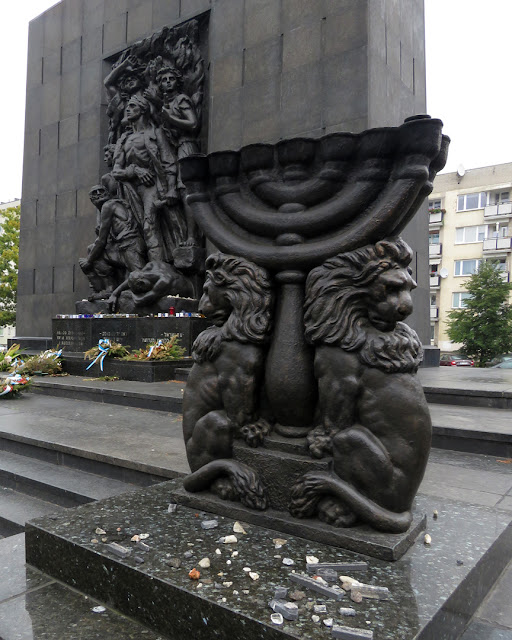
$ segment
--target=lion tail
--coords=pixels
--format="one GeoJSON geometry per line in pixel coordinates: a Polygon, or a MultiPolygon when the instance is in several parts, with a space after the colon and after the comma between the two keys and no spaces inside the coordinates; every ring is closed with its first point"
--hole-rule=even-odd
{"type": "Polygon", "coordinates": [[[291,514],[295,517],[306,517],[314,515],[317,506],[320,500],[327,495],[337,498],[345,505],[351,509],[358,519],[368,524],[377,530],[392,533],[399,533],[407,531],[412,521],[412,514],[410,510],[399,513],[388,510],[361,494],[351,485],[332,473],[326,472],[310,472],[301,478],[294,486],[292,490],[292,498],[289,509],[291,514]]]}
{"type": "Polygon", "coordinates": [[[214,481],[223,476],[227,476],[230,481],[237,496],[242,504],[252,509],[263,510],[268,507],[268,499],[264,488],[256,473],[246,464],[230,459],[217,459],[208,463],[185,478],[183,484],[186,491],[197,492],[209,489],[214,481]]]}

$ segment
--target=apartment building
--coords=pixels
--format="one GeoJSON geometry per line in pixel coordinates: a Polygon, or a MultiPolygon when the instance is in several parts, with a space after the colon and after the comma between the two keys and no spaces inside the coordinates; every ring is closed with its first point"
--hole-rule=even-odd
{"type": "MultiPolygon", "coordinates": [[[[0,349],[5,349],[7,344],[8,339],[14,337],[16,333],[15,326],[6,326],[4,327],[0,327],[0,349]]],[[[2,215],[2,211],[8,208],[17,206],[21,204],[21,200],[17,199],[9,202],[0,203],[0,226],[3,220],[2,215]]]]}
{"type": "Polygon", "coordinates": [[[465,170],[461,167],[456,172],[437,175],[434,184],[434,189],[429,199],[429,247],[431,343],[439,347],[442,352],[456,351],[459,345],[452,343],[447,336],[448,313],[454,309],[462,308],[467,294],[465,285],[469,276],[477,270],[482,261],[491,259],[499,262],[503,279],[508,281],[511,270],[512,236],[512,162],[494,166],[465,170]]]}

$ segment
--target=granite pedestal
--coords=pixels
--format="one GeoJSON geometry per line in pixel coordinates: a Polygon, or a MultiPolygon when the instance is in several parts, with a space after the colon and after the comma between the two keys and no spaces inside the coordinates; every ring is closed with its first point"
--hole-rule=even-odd
{"type": "Polygon", "coordinates": [[[173,361],[129,361],[113,358],[105,358],[102,370],[99,361],[87,370],[87,368],[91,363],[83,358],[83,354],[77,355],[63,353],[63,369],[67,374],[88,377],[112,376],[121,379],[147,383],[160,382],[176,379],[176,368],[188,368],[192,366],[192,361],[191,357],[173,361]]]}
{"type": "Polygon", "coordinates": [[[144,348],[150,343],[160,339],[167,340],[174,334],[178,334],[181,346],[185,348],[185,355],[190,355],[193,343],[197,336],[211,324],[207,319],[192,317],[136,317],[132,318],[113,317],[109,318],[53,318],[52,323],[52,335],[53,345],[63,348],[65,352],[83,352],[97,345],[100,339],[105,338],[118,342],[133,349],[144,348]]]}
{"type": "Polygon", "coordinates": [[[512,527],[508,526],[510,515],[493,509],[421,496],[417,497],[418,509],[431,514],[436,508],[440,516],[434,521],[429,515],[428,528],[433,543],[427,547],[420,538],[399,561],[391,563],[244,523],[245,533],[236,533],[237,543],[223,544],[219,538],[233,533],[234,520],[178,505],[176,512],[168,512],[168,502],[179,481],[172,481],[33,521],[26,529],[26,560],[32,566],[130,616],[170,638],[202,640],[244,638],[250,640],[288,638],[324,638],[330,635],[323,619],[365,630],[372,629],[377,640],[451,640],[460,637],[469,619],[506,566],[512,550],[512,527]],[[322,562],[368,561],[367,570],[350,574],[362,582],[389,588],[390,600],[366,600],[354,604],[347,595],[337,601],[303,588],[306,597],[297,601],[299,617],[280,626],[271,624],[269,603],[277,587],[287,587],[290,593],[298,589],[291,577],[292,571],[306,575],[306,555],[314,555],[322,562]],[[109,543],[116,542],[130,551],[123,559],[110,550],[109,543]],[[338,607],[354,606],[356,617],[342,618],[338,607]],[[314,604],[326,604],[317,623],[312,618],[314,604]],[[205,530],[200,523],[215,518],[219,526],[205,530]],[[188,578],[192,567],[200,570],[199,581],[188,578]],[[131,538],[145,533],[144,547],[131,538]],[[209,568],[201,568],[199,562],[204,558],[211,560],[209,568]],[[287,541],[276,544],[277,537],[287,541]],[[96,533],[98,527],[107,533],[96,533]]]}

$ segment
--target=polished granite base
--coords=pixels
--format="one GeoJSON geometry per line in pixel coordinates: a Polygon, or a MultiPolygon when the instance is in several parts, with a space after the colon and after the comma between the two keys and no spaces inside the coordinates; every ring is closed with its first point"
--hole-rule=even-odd
{"type": "Polygon", "coordinates": [[[193,509],[216,513],[278,531],[283,534],[299,536],[307,540],[319,542],[387,561],[395,561],[402,557],[425,529],[427,519],[424,512],[415,510],[412,524],[405,533],[391,534],[378,532],[365,525],[361,525],[349,528],[338,528],[321,522],[315,519],[299,519],[291,517],[288,512],[269,509],[261,512],[252,510],[239,503],[225,501],[208,492],[189,493],[179,484],[171,496],[172,500],[193,509]]]}
{"type": "Polygon", "coordinates": [[[509,524],[510,514],[493,509],[418,495],[418,510],[431,514],[437,509],[438,519],[429,515],[428,530],[433,542],[426,547],[422,535],[401,559],[393,563],[361,556],[355,553],[244,523],[245,533],[238,533],[236,544],[223,544],[219,538],[233,533],[234,520],[225,516],[215,516],[179,505],[175,512],[167,510],[171,494],[180,485],[175,480],[121,496],[82,506],[59,515],[38,519],[28,525],[26,534],[27,562],[47,574],[96,599],[172,639],[210,640],[304,638],[313,639],[331,637],[323,621],[332,617],[335,623],[374,631],[375,640],[451,640],[459,637],[473,614],[503,570],[512,552],[512,528],[509,524]],[[390,588],[390,599],[385,601],[369,600],[354,604],[347,596],[339,602],[307,590],[305,599],[298,600],[299,618],[279,626],[271,624],[269,603],[277,586],[285,586],[292,592],[298,589],[290,577],[293,571],[306,573],[306,555],[314,555],[322,562],[368,561],[367,572],[352,575],[364,582],[390,588]],[[132,550],[129,556],[121,559],[108,545],[112,541],[132,550]],[[340,606],[354,606],[356,617],[343,620],[338,611],[340,606]],[[314,605],[322,603],[327,607],[317,623],[312,618],[314,605]],[[203,530],[201,523],[216,517],[217,528],[203,530]],[[201,570],[200,580],[194,581],[188,577],[192,567],[201,570]],[[144,539],[147,549],[131,539],[139,534],[149,534],[144,539]],[[201,569],[198,562],[209,557],[211,567],[201,569]],[[281,547],[273,541],[277,538],[287,539],[281,547]],[[294,564],[282,563],[288,557],[294,564]]]}
{"type": "Polygon", "coordinates": [[[25,565],[25,555],[24,534],[19,534],[0,541],[0,639],[5,640],[76,640],[80,639],[129,640],[163,640],[162,636],[158,635],[114,611],[102,606],[97,610],[99,603],[60,584],[47,575],[25,565]]]}

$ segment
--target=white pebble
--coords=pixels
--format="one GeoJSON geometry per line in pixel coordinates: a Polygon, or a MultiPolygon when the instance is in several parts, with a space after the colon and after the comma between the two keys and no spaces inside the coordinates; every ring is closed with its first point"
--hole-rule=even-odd
{"type": "Polygon", "coordinates": [[[106,611],[106,608],[103,606],[95,606],[97,607],[93,607],[92,610],[95,613],[101,613],[106,611]]]}
{"type": "Polygon", "coordinates": [[[294,560],[290,558],[283,558],[282,563],[288,566],[291,566],[295,564],[294,560]]]}
{"type": "Polygon", "coordinates": [[[254,572],[249,572],[249,577],[254,581],[258,580],[260,576],[259,575],[258,573],[254,572]]]}
{"type": "Polygon", "coordinates": [[[306,563],[309,564],[317,564],[319,563],[319,559],[318,558],[314,556],[309,555],[307,556],[306,557],[306,563]]]}
{"type": "Polygon", "coordinates": [[[202,568],[209,568],[211,564],[209,558],[205,557],[206,558],[201,559],[198,564],[202,568]]]}
{"type": "Polygon", "coordinates": [[[274,613],[272,614],[271,615],[271,620],[273,624],[279,625],[283,624],[284,620],[283,616],[279,613],[274,613]]]}
{"type": "Polygon", "coordinates": [[[246,534],[246,532],[243,526],[238,521],[233,524],[233,530],[235,533],[246,534]]]}
{"type": "Polygon", "coordinates": [[[328,618],[323,620],[323,624],[327,627],[332,627],[333,623],[333,619],[332,618],[328,618]]]}
{"type": "Polygon", "coordinates": [[[432,541],[432,539],[430,535],[429,534],[425,534],[424,539],[424,544],[426,545],[430,545],[432,541]]]}
{"type": "Polygon", "coordinates": [[[249,567],[245,567],[244,566],[243,571],[247,573],[251,572],[251,568],[249,567]]]}
{"type": "Polygon", "coordinates": [[[221,555],[221,553],[222,553],[220,549],[217,548],[215,551],[216,555],[221,555]]]}
{"type": "Polygon", "coordinates": [[[105,535],[106,533],[106,531],[100,528],[96,528],[95,533],[98,535],[105,535]]]}
{"type": "Polygon", "coordinates": [[[237,543],[237,537],[233,535],[230,535],[222,537],[221,536],[220,541],[221,543],[228,544],[237,543]]]}
{"type": "Polygon", "coordinates": [[[312,615],[311,618],[314,623],[318,623],[320,620],[320,616],[319,616],[315,614],[316,615],[312,615]]]}

